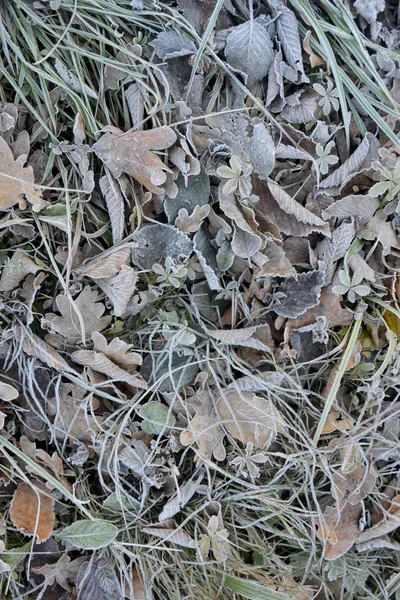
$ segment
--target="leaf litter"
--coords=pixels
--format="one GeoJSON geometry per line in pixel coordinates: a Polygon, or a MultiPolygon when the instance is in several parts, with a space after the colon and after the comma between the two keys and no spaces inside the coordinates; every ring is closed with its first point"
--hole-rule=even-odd
{"type": "Polygon", "coordinates": [[[399,473],[400,199],[398,8],[391,0],[332,2],[225,0],[141,0],[91,3],[47,2],[8,3],[2,11],[2,40],[0,124],[0,459],[3,519],[0,525],[0,596],[6,600],[25,596],[40,599],[163,598],[216,597],[271,598],[394,598],[398,590],[399,473]]]}

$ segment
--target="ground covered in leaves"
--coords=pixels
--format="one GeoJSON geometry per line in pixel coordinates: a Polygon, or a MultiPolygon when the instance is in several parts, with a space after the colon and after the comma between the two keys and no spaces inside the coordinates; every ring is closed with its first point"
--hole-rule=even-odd
{"type": "Polygon", "coordinates": [[[321,600],[400,599],[400,379],[400,214],[400,20],[398,0],[11,0],[1,4],[0,134],[0,597],[5,600],[187,600],[192,599],[321,600]]]}

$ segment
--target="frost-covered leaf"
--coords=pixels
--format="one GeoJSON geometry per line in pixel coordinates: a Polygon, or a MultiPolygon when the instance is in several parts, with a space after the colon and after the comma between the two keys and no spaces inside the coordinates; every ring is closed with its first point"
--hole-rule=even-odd
{"type": "Polygon", "coordinates": [[[169,521],[156,525],[144,527],[140,530],[144,533],[158,537],[168,542],[188,548],[192,548],[196,547],[196,542],[185,532],[181,528],[177,528],[175,524],[169,521]]]}
{"type": "Polygon", "coordinates": [[[28,274],[34,274],[42,268],[34,262],[27,253],[17,249],[13,254],[11,258],[4,264],[1,270],[0,285],[0,292],[8,292],[16,288],[28,274]]]}
{"type": "Polygon", "coordinates": [[[83,549],[94,550],[108,546],[117,536],[119,532],[118,528],[111,523],[98,519],[93,521],[87,520],[79,520],[74,523],[57,534],[59,538],[69,543],[78,548],[83,549]]]}
{"type": "Polygon", "coordinates": [[[125,79],[128,75],[127,71],[118,67],[117,64],[128,65],[133,65],[136,63],[136,59],[141,57],[142,51],[142,46],[139,44],[128,44],[124,49],[119,51],[115,59],[112,64],[109,63],[105,65],[104,72],[104,90],[118,90],[120,84],[119,83],[121,79],[125,79]]]}
{"type": "MultiPolygon", "coordinates": [[[[222,183],[219,188],[219,196],[220,208],[228,218],[232,219],[239,229],[248,234],[248,238],[255,238],[251,248],[252,254],[250,255],[246,253],[250,244],[243,245],[243,252],[237,255],[245,259],[259,251],[264,241],[263,236],[258,231],[258,225],[256,221],[253,208],[241,205],[234,194],[224,194],[222,183]]],[[[238,243],[234,249],[235,252],[240,252],[240,244],[238,243]]]]}
{"type": "Polygon", "coordinates": [[[85,286],[83,290],[75,300],[71,300],[69,297],[62,294],[56,297],[56,305],[62,316],[51,313],[46,313],[45,318],[52,331],[64,336],[69,342],[75,342],[83,338],[90,336],[94,332],[101,331],[107,327],[112,320],[112,316],[102,316],[105,310],[104,305],[98,301],[98,292],[94,290],[89,286],[85,286]]]}
{"type": "Polygon", "coordinates": [[[218,291],[222,289],[219,279],[216,257],[216,252],[211,243],[211,239],[212,239],[205,226],[203,225],[196,233],[193,239],[194,249],[204,273],[205,276],[210,289],[218,291]]]}
{"type": "Polygon", "coordinates": [[[371,28],[371,36],[373,41],[376,40],[380,29],[380,25],[378,19],[378,14],[385,10],[385,0],[357,0],[354,2],[354,6],[358,14],[362,17],[370,24],[371,28]]]}
{"type": "Polygon", "coordinates": [[[285,422],[282,416],[271,401],[256,395],[254,393],[228,389],[224,389],[218,398],[216,404],[216,410],[222,426],[235,438],[245,444],[251,443],[256,448],[263,448],[271,444],[275,439],[277,434],[283,432],[285,428],[285,422]]]}
{"type": "Polygon", "coordinates": [[[69,438],[76,443],[78,441],[87,445],[92,443],[92,439],[100,430],[100,425],[104,419],[98,416],[94,417],[89,414],[87,409],[81,401],[81,396],[77,392],[74,386],[70,384],[62,384],[59,393],[59,399],[55,398],[49,401],[49,406],[48,410],[49,414],[55,416],[54,421],[55,433],[58,440],[62,440],[69,438]]]}
{"type": "Polygon", "coordinates": [[[320,109],[319,108],[318,103],[320,96],[310,87],[306,89],[298,91],[291,95],[285,98],[286,103],[280,112],[280,117],[286,120],[290,123],[295,123],[306,124],[316,120],[316,116],[320,109]]]}
{"type": "Polygon", "coordinates": [[[79,600],[110,600],[110,598],[119,599],[123,597],[120,583],[114,568],[110,565],[108,559],[98,561],[84,562],[80,568],[77,577],[76,586],[78,593],[79,600]]]}
{"type": "Polygon", "coordinates": [[[225,271],[229,270],[232,266],[235,258],[235,254],[232,250],[231,245],[228,241],[224,241],[220,248],[218,250],[216,257],[216,262],[218,267],[221,271],[225,271]]]}
{"type": "Polygon", "coordinates": [[[271,387],[280,386],[284,378],[283,374],[276,372],[261,372],[254,375],[244,376],[237,379],[230,383],[228,387],[239,391],[254,392],[267,390],[271,388],[271,387]]]}
{"type": "Polygon", "coordinates": [[[83,264],[76,269],[77,273],[91,278],[95,280],[104,278],[108,278],[119,273],[123,265],[128,265],[131,258],[131,246],[129,244],[119,249],[112,248],[109,250],[83,264]]]}
{"type": "Polygon", "coordinates": [[[207,204],[201,207],[196,206],[191,214],[188,214],[187,210],[183,208],[179,210],[178,216],[175,221],[175,227],[184,233],[192,233],[197,231],[200,227],[202,223],[209,213],[210,208],[211,207],[207,204]]]}
{"type": "Polygon", "coordinates": [[[190,422],[187,429],[181,433],[180,438],[182,445],[188,446],[194,443],[196,444],[201,454],[208,458],[214,457],[216,460],[221,461],[225,459],[226,453],[223,443],[224,433],[218,422],[213,399],[209,393],[205,391],[197,394],[190,402],[191,406],[196,413],[190,422]]]}
{"type": "Polygon", "coordinates": [[[294,199],[282,188],[272,180],[268,180],[268,191],[265,186],[256,187],[255,190],[260,199],[257,203],[254,208],[256,215],[260,212],[268,216],[269,219],[274,222],[283,233],[300,237],[306,236],[315,231],[330,236],[330,229],[327,223],[311,212],[294,199]]]}
{"type": "Polygon", "coordinates": [[[338,187],[342,189],[352,176],[359,172],[362,169],[370,166],[373,159],[377,158],[377,148],[380,146],[378,140],[371,134],[367,133],[361,143],[349,158],[329,176],[320,183],[319,187],[325,189],[338,187]]]}
{"type": "Polygon", "coordinates": [[[180,356],[173,352],[170,364],[170,357],[167,355],[158,360],[150,355],[145,358],[141,370],[141,374],[147,383],[152,386],[157,381],[157,389],[162,392],[170,392],[193,383],[200,367],[196,364],[191,364],[191,357],[187,356],[180,356]]]}
{"type": "Polygon", "coordinates": [[[118,244],[123,239],[124,233],[124,201],[119,182],[109,173],[101,178],[99,182],[101,191],[105,199],[111,223],[114,244],[118,244]]]}
{"type": "Polygon", "coordinates": [[[159,434],[164,432],[174,426],[175,422],[175,419],[171,413],[170,409],[164,405],[158,402],[149,402],[136,409],[138,414],[143,420],[141,426],[144,431],[151,434],[159,434]]]}
{"type": "Polygon", "coordinates": [[[10,402],[15,399],[18,398],[19,394],[18,390],[11,385],[8,384],[2,381],[0,381],[0,400],[7,402],[10,402]]]}
{"type": "Polygon", "coordinates": [[[322,213],[324,219],[328,219],[332,217],[346,218],[347,217],[354,217],[365,223],[371,219],[379,207],[380,203],[378,199],[367,195],[350,195],[338,200],[325,209],[322,213]]]}
{"type": "Polygon", "coordinates": [[[107,129],[105,134],[93,145],[92,149],[110,171],[117,180],[124,173],[130,175],[154,194],[161,194],[165,191],[160,186],[166,182],[167,176],[171,171],[160,158],[151,152],[151,150],[165,150],[174,144],[177,138],[175,133],[168,125],[145,131],[134,131],[125,133],[113,127],[107,129]]]}
{"type": "Polygon", "coordinates": [[[142,122],[144,118],[144,98],[142,93],[141,86],[136,83],[133,83],[125,90],[124,95],[128,106],[131,119],[131,123],[133,128],[137,131],[143,130],[143,126],[142,122]]]}
{"type": "Polygon", "coordinates": [[[11,505],[10,516],[13,523],[18,529],[27,535],[36,535],[39,542],[43,542],[49,538],[53,530],[55,518],[54,507],[55,503],[53,498],[49,494],[48,490],[45,492],[22,481],[15,490],[11,505]]]}
{"type": "Polygon", "coordinates": [[[300,38],[298,28],[298,22],[294,13],[281,2],[275,2],[275,9],[279,15],[276,21],[277,34],[282,45],[283,51],[288,65],[281,64],[281,73],[290,81],[294,83],[298,82],[299,73],[303,82],[310,82],[304,71],[300,38]]]}
{"type": "Polygon", "coordinates": [[[15,330],[15,336],[17,340],[22,346],[23,351],[30,356],[37,358],[45,364],[60,371],[72,372],[73,370],[59,353],[51,346],[43,340],[31,332],[28,328],[16,327],[15,330]]]}
{"type": "Polygon", "coordinates": [[[113,339],[108,343],[103,335],[95,331],[92,336],[94,347],[93,351],[85,350],[79,350],[71,354],[71,358],[77,363],[91,368],[106,375],[112,379],[130,384],[143,389],[147,389],[147,384],[139,377],[135,375],[136,368],[142,364],[142,357],[137,353],[131,351],[132,345],[126,343],[117,337],[113,339]]]}
{"type": "Polygon", "coordinates": [[[212,336],[212,338],[225,344],[234,345],[252,348],[266,352],[270,351],[269,343],[271,343],[269,326],[266,324],[251,327],[247,327],[239,329],[230,330],[226,329],[207,330],[207,333],[212,336]]]}
{"type": "Polygon", "coordinates": [[[324,282],[324,272],[317,270],[309,272],[301,273],[298,277],[298,279],[290,278],[281,283],[278,289],[283,296],[274,306],[274,310],[278,315],[289,318],[295,318],[303,314],[312,307],[317,305],[320,299],[321,289],[324,282]]]}
{"type": "Polygon", "coordinates": [[[178,193],[175,198],[170,198],[167,194],[164,199],[164,209],[170,223],[174,223],[179,213],[180,208],[186,209],[189,214],[198,206],[201,207],[209,203],[210,191],[210,181],[208,176],[203,170],[198,174],[188,178],[188,182],[186,185],[184,176],[180,174],[175,182],[178,187],[178,193]]]}
{"type": "Polygon", "coordinates": [[[257,21],[251,20],[238,26],[228,35],[225,51],[226,58],[231,67],[245,74],[247,87],[250,89],[257,83],[267,75],[271,63],[273,59],[273,50],[272,43],[266,30],[257,21]]]}
{"type": "Polygon", "coordinates": [[[324,285],[327,285],[332,281],[337,261],[344,257],[353,240],[355,235],[355,231],[353,223],[344,223],[333,232],[331,240],[325,238],[318,246],[319,257],[321,262],[320,268],[325,272],[324,285]]]}
{"type": "Polygon", "coordinates": [[[170,519],[182,510],[182,509],[190,500],[196,492],[199,485],[204,477],[204,472],[201,472],[197,477],[193,477],[187,481],[181,486],[179,488],[179,493],[168,500],[158,518],[160,522],[170,519]]]}
{"type": "Polygon", "coordinates": [[[42,566],[32,568],[32,572],[44,575],[47,585],[51,586],[56,582],[64,589],[70,592],[72,591],[72,587],[69,582],[75,583],[78,572],[85,559],[84,557],[79,557],[71,561],[70,557],[65,552],[56,563],[46,564],[42,566]]]}
{"type": "Polygon", "coordinates": [[[78,93],[82,93],[87,96],[91,98],[98,99],[98,94],[90,87],[83,82],[76,74],[71,71],[58,59],[56,59],[54,66],[58,74],[61,78],[70,88],[72,90],[78,93]]]}
{"type": "Polygon", "coordinates": [[[391,222],[387,220],[387,217],[382,209],[376,212],[375,216],[371,219],[367,225],[357,231],[357,237],[372,241],[376,239],[381,243],[384,255],[390,254],[392,248],[400,249],[400,242],[392,226],[391,222]]]}
{"type": "Polygon", "coordinates": [[[176,31],[172,30],[159,33],[156,37],[150,44],[154,49],[156,53],[162,60],[166,60],[196,53],[196,47],[193,41],[176,31]]]}
{"type": "Polygon", "coordinates": [[[253,128],[252,134],[249,139],[249,144],[246,148],[248,156],[249,157],[254,168],[259,175],[260,179],[266,179],[272,171],[275,165],[275,146],[272,138],[264,124],[260,122],[255,124],[253,128]]]}
{"type": "Polygon", "coordinates": [[[118,317],[123,315],[126,310],[130,299],[135,292],[138,275],[136,271],[131,267],[123,264],[120,271],[117,275],[103,279],[97,279],[96,283],[100,288],[108,297],[111,301],[114,309],[113,314],[118,317]]]}
{"type": "Polygon", "coordinates": [[[145,226],[134,234],[133,241],[135,245],[132,251],[132,259],[135,265],[142,269],[151,269],[154,264],[159,264],[163,265],[167,256],[177,260],[180,257],[186,258],[193,252],[193,244],[189,237],[173,227],[159,224],[145,226]]]}
{"type": "Polygon", "coordinates": [[[32,205],[32,209],[37,213],[48,204],[43,199],[40,189],[36,189],[34,183],[34,173],[31,166],[24,167],[27,157],[23,155],[15,160],[11,150],[4,138],[0,136],[0,210],[3,211],[9,209],[18,203],[21,209],[26,208],[26,200],[32,205]]]}

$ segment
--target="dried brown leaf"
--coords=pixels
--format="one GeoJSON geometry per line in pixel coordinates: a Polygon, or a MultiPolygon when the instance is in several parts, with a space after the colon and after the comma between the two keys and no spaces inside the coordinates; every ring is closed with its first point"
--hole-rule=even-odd
{"type": "Polygon", "coordinates": [[[56,303],[57,307],[61,313],[61,316],[51,313],[46,313],[45,318],[51,330],[63,336],[70,342],[75,342],[86,337],[91,335],[94,331],[101,331],[107,327],[112,320],[112,316],[102,316],[105,310],[104,305],[97,301],[98,293],[89,286],[85,286],[83,290],[75,300],[71,300],[68,296],[62,294],[56,297],[56,303]],[[78,318],[80,313],[81,319],[78,318]]]}
{"type": "Polygon", "coordinates": [[[60,388],[59,399],[59,404],[56,399],[50,400],[48,408],[49,414],[55,416],[54,425],[57,439],[62,440],[69,437],[74,441],[80,441],[86,444],[90,444],[93,438],[100,430],[100,425],[104,419],[101,417],[94,417],[87,413],[90,411],[84,407],[81,402],[81,396],[77,392],[74,386],[70,384],[62,384],[60,388]]]}
{"type": "Polygon", "coordinates": [[[376,538],[387,534],[397,529],[400,525],[400,496],[396,495],[393,499],[388,512],[383,520],[372,527],[367,529],[358,535],[357,543],[363,543],[376,538]]]}
{"type": "Polygon", "coordinates": [[[129,302],[136,289],[136,285],[138,278],[137,272],[131,267],[123,264],[120,271],[117,275],[103,279],[97,279],[96,282],[100,288],[108,297],[112,303],[114,309],[113,314],[118,317],[123,315],[127,308],[129,302]]]}
{"type": "Polygon", "coordinates": [[[323,557],[327,560],[334,560],[342,556],[352,547],[359,537],[359,520],[362,513],[362,505],[359,503],[355,505],[349,503],[345,503],[340,506],[339,512],[336,507],[330,506],[325,510],[323,521],[319,523],[319,527],[317,533],[318,538],[325,543],[324,552],[323,557]]]}
{"type": "Polygon", "coordinates": [[[79,266],[76,270],[79,274],[89,277],[95,280],[98,279],[111,277],[120,272],[122,265],[128,265],[131,257],[131,246],[127,245],[120,249],[112,249],[92,259],[84,264],[79,266]]]}
{"type": "Polygon", "coordinates": [[[8,292],[16,288],[28,274],[34,274],[42,268],[34,262],[26,253],[18,249],[12,256],[7,263],[3,266],[0,279],[0,291],[8,292]]]}
{"type": "Polygon", "coordinates": [[[75,584],[76,578],[81,565],[87,559],[84,557],[79,557],[71,561],[70,557],[65,552],[56,563],[48,564],[38,567],[31,568],[33,572],[44,576],[48,586],[52,586],[56,582],[65,590],[72,592],[72,584],[75,584]]]}
{"type": "Polygon", "coordinates": [[[125,133],[115,128],[105,128],[109,130],[93,146],[94,151],[107,167],[115,178],[119,178],[124,173],[130,175],[154,194],[161,194],[165,191],[159,186],[166,182],[166,172],[172,172],[151,150],[165,150],[174,144],[177,138],[175,133],[168,125],[150,130],[125,133]]]}
{"type": "Polygon", "coordinates": [[[155,536],[172,543],[188,548],[192,548],[196,547],[196,543],[194,539],[181,529],[178,529],[174,523],[170,521],[167,521],[158,525],[153,525],[142,528],[142,532],[155,536]]]}
{"type": "Polygon", "coordinates": [[[236,439],[240,440],[243,444],[252,443],[255,448],[263,448],[272,443],[275,439],[277,434],[283,432],[285,428],[285,422],[281,414],[270,400],[263,398],[251,392],[247,392],[231,389],[224,389],[218,398],[216,404],[216,411],[220,420],[220,424],[236,439]]]}
{"type": "Polygon", "coordinates": [[[191,401],[190,406],[197,412],[190,422],[187,430],[181,433],[180,438],[182,445],[187,446],[196,443],[199,449],[201,454],[208,458],[214,457],[216,460],[221,461],[225,459],[226,453],[223,444],[224,434],[219,424],[212,397],[209,392],[205,391],[197,393],[191,401]]]}
{"type": "Polygon", "coordinates": [[[21,343],[23,351],[30,356],[37,358],[50,367],[57,369],[57,370],[71,372],[73,370],[57,351],[44,341],[29,330],[18,326],[15,329],[15,338],[21,343]]]}
{"type": "Polygon", "coordinates": [[[94,350],[80,350],[72,353],[71,358],[77,363],[91,368],[101,373],[106,375],[111,379],[129,384],[142,389],[146,389],[148,384],[140,377],[133,374],[136,367],[142,364],[142,359],[140,355],[134,352],[129,352],[132,346],[127,344],[118,338],[114,338],[108,345],[105,338],[99,332],[94,332],[92,336],[94,344],[94,350]]]}
{"type": "Polygon", "coordinates": [[[10,512],[11,519],[14,525],[21,531],[27,535],[36,535],[39,542],[44,541],[49,538],[53,530],[55,518],[54,507],[55,502],[53,498],[39,490],[24,482],[21,482],[15,491],[11,505],[10,512]]]}
{"type": "Polygon", "coordinates": [[[26,156],[21,156],[15,161],[12,152],[6,141],[0,136],[0,211],[6,210],[18,203],[21,209],[26,208],[26,201],[32,204],[32,209],[36,212],[40,211],[48,203],[42,200],[41,190],[35,188],[33,171],[32,167],[24,167],[26,156]]]}
{"type": "Polygon", "coordinates": [[[207,204],[201,207],[197,205],[191,214],[189,215],[186,209],[183,208],[179,210],[178,216],[175,221],[175,226],[181,231],[185,233],[192,233],[197,231],[200,227],[203,221],[209,214],[210,206],[207,204]]]}

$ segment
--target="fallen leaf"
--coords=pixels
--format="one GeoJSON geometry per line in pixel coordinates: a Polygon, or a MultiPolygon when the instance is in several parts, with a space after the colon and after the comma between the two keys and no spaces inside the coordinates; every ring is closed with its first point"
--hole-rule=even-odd
{"type": "Polygon", "coordinates": [[[374,240],[376,239],[381,243],[384,255],[390,254],[392,247],[400,251],[400,243],[390,221],[389,222],[383,210],[378,210],[375,215],[367,224],[367,225],[357,231],[357,237],[369,240],[374,240]]]}
{"type": "Polygon", "coordinates": [[[26,208],[26,201],[32,204],[32,208],[36,213],[48,204],[42,198],[40,190],[35,188],[34,181],[34,176],[32,167],[24,167],[26,160],[26,156],[21,156],[15,160],[12,151],[4,139],[0,136],[0,211],[6,210],[18,203],[21,209],[26,208]]]}
{"type": "Polygon", "coordinates": [[[396,495],[393,499],[389,509],[382,521],[358,534],[357,543],[363,543],[368,541],[385,535],[397,529],[400,525],[400,496],[396,495]]]}
{"type": "Polygon", "coordinates": [[[124,173],[130,175],[154,194],[161,194],[165,191],[160,186],[166,182],[166,172],[173,172],[154,154],[149,150],[165,150],[174,144],[177,138],[175,133],[168,125],[150,130],[125,133],[115,128],[108,131],[93,145],[93,150],[117,180],[124,173]]]}
{"type": "Polygon", "coordinates": [[[88,261],[76,268],[76,272],[81,275],[89,277],[95,280],[110,277],[119,273],[123,265],[128,265],[131,257],[131,245],[128,245],[116,250],[113,248],[88,261]]]}
{"type": "Polygon", "coordinates": [[[4,401],[9,402],[18,398],[19,394],[18,390],[11,385],[8,384],[2,381],[0,381],[0,400],[4,401]]]}
{"type": "Polygon", "coordinates": [[[50,329],[66,338],[71,343],[87,337],[96,331],[101,331],[109,325],[112,319],[112,316],[102,316],[105,310],[104,305],[97,300],[98,296],[98,292],[94,290],[89,286],[85,286],[83,290],[74,301],[67,296],[62,294],[56,297],[55,302],[62,316],[51,313],[45,313],[45,323],[49,325],[50,329]]]}
{"type": "Polygon", "coordinates": [[[37,358],[47,365],[61,371],[72,372],[73,370],[59,353],[46,342],[34,334],[27,328],[17,326],[15,329],[15,339],[21,343],[23,351],[30,356],[37,358]]]}
{"type": "Polygon", "coordinates": [[[275,439],[278,433],[282,433],[285,429],[285,422],[282,416],[271,401],[253,393],[230,389],[225,389],[217,399],[216,404],[216,411],[219,419],[219,423],[236,439],[240,440],[244,444],[252,443],[254,448],[263,448],[270,445],[275,439]]]}
{"type": "Polygon", "coordinates": [[[205,391],[196,394],[194,398],[190,400],[190,405],[196,413],[190,422],[187,430],[182,432],[179,439],[184,447],[195,443],[199,449],[201,454],[208,458],[214,457],[217,461],[224,461],[226,454],[223,444],[224,434],[219,424],[213,401],[209,392],[205,391]]]}
{"type": "Polygon", "coordinates": [[[131,267],[123,264],[119,273],[110,277],[102,279],[97,279],[96,283],[107,296],[113,305],[113,314],[118,317],[122,316],[126,311],[128,304],[136,289],[136,285],[138,278],[138,273],[131,267]]]}
{"type": "Polygon", "coordinates": [[[85,560],[85,557],[79,557],[71,561],[70,557],[65,552],[56,563],[46,564],[40,567],[31,568],[33,572],[44,576],[48,586],[52,586],[56,582],[65,590],[70,592],[72,591],[72,587],[75,583],[78,572],[82,564],[85,560]]]}
{"type": "Polygon", "coordinates": [[[111,379],[127,383],[136,387],[143,389],[147,389],[147,383],[140,377],[133,374],[137,367],[142,364],[142,357],[135,352],[131,352],[132,345],[128,344],[116,337],[108,344],[105,337],[97,331],[92,334],[94,346],[94,350],[79,350],[72,353],[71,358],[77,363],[91,368],[106,375],[111,379]]]}
{"type": "Polygon", "coordinates": [[[71,384],[62,384],[59,391],[59,402],[55,398],[49,401],[48,406],[48,411],[50,415],[55,417],[54,422],[55,433],[58,440],[63,440],[68,437],[73,441],[81,441],[88,445],[92,442],[92,438],[100,431],[100,426],[104,419],[101,417],[95,417],[90,414],[90,410],[83,405],[81,399],[76,392],[76,388],[71,384]]]}
{"type": "Polygon", "coordinates": [[[153,224],[142,228],[133,235],[134,246],[132,253],[132,257],[133,263],[142,269],[152,269],[153,264],[159,264],[163,265],[167,256],[169,256],[173,259],[177,259],[180,257],[187,257],[193,252],[193,243],[187,235],[182,233],[175,228],[167,225],[157,224],[153,224]]]}
{"type": "Polygon", "coordinates": [[[300,274],[297,279],[289,278],[282,282],[277,291],[284,296],[274,305],[274,311],[281,316],[291,318],[296,318],[303,314],[308,310],[319,303],[324,277],[323,271],[316,270],[300,274]]]}
{"type": "Polygon", "coordinates": [[[53,530],[55,518],[54,507],[54,499],[41,491],[36,486],[35,488],[25,482],[21,482],[15,491],[11,505],[10,512],[11,519],[14,525],[21,531],[27,535],[36,535],[39,542],[47,540],[50,536],[53,530]]]}
{"type": "Polygon", "coordinates": [[[140,530],[144,533],[158,537],[168,542],[188,548],[192,548],[196,547],[196,541],[188,534],[181,529],[176,527],[174,523],[170,521],[158,524],[144,527],[140,530]]]}
{"type": "Polygon", "coordinates": [[[339,512],[336,507],[330,506],[326,509],[323,516],[323,520],[320,521],[317,533],[317,537],[324,542],[324,551],[323,556],[325,560],[334,560],[344,555],[355,543],[359,541],[359,522],[362,512],[362,507],[360,503],[353,505],[349,503],[340,504],[339,512]]]}
{"type": "Polygon", "coordinates": [[[5,292],[13,291],[28,274],[34,274],[42,268],[32,260],[28,254],[20,250],[16,250],[11,257],[5,264],[2,269],[0,280],[0,291],[5,292]]]}
{"type": "Polygon", "coordinates": [[[210,207],[208,204],[201,207],[200,206],[196,206],[191,214],[189,215],[186,209],[180,209],[177,217],[175,221],[175,227],[184,233],[192,233],[197,231],[200,227],[203,221],[209,214],[210,207]]]}

